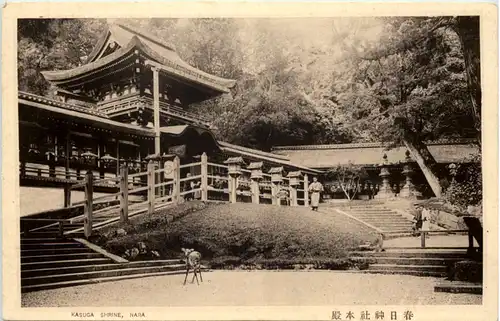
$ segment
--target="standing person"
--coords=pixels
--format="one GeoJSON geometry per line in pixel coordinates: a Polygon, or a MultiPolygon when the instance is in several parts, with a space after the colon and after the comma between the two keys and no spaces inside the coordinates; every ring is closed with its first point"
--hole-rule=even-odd
{"type": "Polygon", "coordinates": [[[415,203],[413,213],[412,213],[414,217],[413,221],[414,225],[413,226],[414,234],[415,236],[419,236],[420,234],[419,230],[420,231],[422,227],[422,215],[423,207],[421,204],[415,203]]]}
{"type": "MultiPolygon", "coordinates": [[[[422,226],[421,231],[426,232],[427,232],[430,230],[430,223],[431,215],[430,210],[424,207],[422,211],[422,226]]],[[[428,238],[429,236],[428,232],[425,237],[428,238]]]]}
{"type": "Polygon", "coordinates": [[[319,203],[320,197],[320,193],[324,191],[323,186],[319,181],[318,183],[317,177],[313,177],[313,182],[309,187],[309,191],[311,194],[311,204],[312,210],[318,210],[319,203]]]}

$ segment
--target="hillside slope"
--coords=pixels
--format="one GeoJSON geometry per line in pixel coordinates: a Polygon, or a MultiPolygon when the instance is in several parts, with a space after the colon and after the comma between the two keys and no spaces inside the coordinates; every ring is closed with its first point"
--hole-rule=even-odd
{"type": "Polygon", "coordinates": [[[302,263],[333,260],[348,257],[346,252],[362,243],[375,241],[377,236],[363,225],[343,215],[334,213],[325,214],[311,211],[310,209],[301,207],[280,207],[268,205],[258,205],[245,203],[231,204],[213,204],[207,205],[200,202],[190,202],[170,209],[159,211],[150,216],[146,215],[132,219],[130,223],[103,231],[105,236],[101,244],[110,251],[120,255],[140,242],[145,242],[149,248],[157,250],[163,258],[178,257],[181,247],[192,247],[202,252],[203,256],[213,262],[230,263],[260,264],[271,261],[302,263]],[[124,236],[116,236],[113,232],[118,228],[124,228],[128,233],[124,236]]]}

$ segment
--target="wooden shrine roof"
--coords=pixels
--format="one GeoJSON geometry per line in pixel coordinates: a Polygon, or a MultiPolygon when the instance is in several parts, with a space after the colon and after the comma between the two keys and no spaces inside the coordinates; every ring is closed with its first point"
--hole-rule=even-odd
{"type": "MultiPolygon", "coordinates": [[[[378,166],[383,160],[383,154],[387,155],[388,162],[393,164],[405,162],[406,147],[398,147],[387,150],[387,147],[381,143],[359,143],[357,144],[312,145],[292,146],[281,146],[272,148],[273,153],[280,155],[285,155],[289,158],[291,162],[312,168],[322,169],[336,166],[340,164],[347,164],[350,162],[357,165],[378,166]]],[[[430,152],[434,157],[438,163],[447,163],[460,162],[465,158],[479,153],[478,147],[474,145],[472,140],[463,140],[451,140],[428,142],[426,143],[430,152]]]]}
{"type": "Polygon", "coordinates": [[[60,117],[69,119],[74,122],[84,123],[85,124],[92,127],[115,131],[138,136],[149,137],[154,137],[154,131],[150,129],[142,128],[132,125],[118,122],[107,118],[107,116],[99,112],[99,111],[64,103],[44,97],[24,92],[18,92],[18,101],[20,106],[24,105],[27,106],[48,112],[56,114],[60,117]]]}
{"type": "Polygon", "coordinates": [[[251,161],[263,161],[269,163],[273,165],[282,166],[295,169],[296,170],[301,170],[305,173],[312,174],[319,174],[321,171],[316,170],[299,163],[291,161],[288,157],[249,148],[236,145],[221,141],[218,141],[222,151],[230,155],[238,155],[248,159],[251,161]]]}
{"type": "Polygon", "coordinates": [[[129,59],[134,56],[137,50],[148,59],[154,61],[162,66],[162,71],[173,77],[196,84],[200,87],[210,89],[219,93],[227,93],[235,85],[236,81],[219,77],[209,74],[189,65],[189,64],[182,60],[172,46],[167,44],[148,32],[136,29],[121,23],[110,23],[107,30],[98,43],[88,60],[86,64],[69,70],[59,71],[46,71],[42,72],[46,80],[60,86],[65,84],[74,83],[84,78],[91,79],[96,76],[96,73],[104,72],[129,59]],[[118,44],[120,48],[105,56],[100,56],[106,49],[111,42],[118,44]]]}

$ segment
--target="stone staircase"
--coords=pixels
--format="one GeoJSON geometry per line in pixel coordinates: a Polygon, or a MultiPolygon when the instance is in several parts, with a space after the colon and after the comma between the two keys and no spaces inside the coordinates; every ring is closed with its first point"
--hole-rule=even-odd
{"type": "Polygon", "coordinates": [[[350,254],[351,258],[358,260],[367,259],[369,263],[368,269],[362,271],[366,273],[389,274],[400,274],[420,276],[447,277],[453,264],[459,261],[466,260],[468,257],[466,252],[468,248],[427,248],[423,249],[413,248],[396,248],[392,249],[386,249],[382,252],[368,251],[355,251],[350,254]]]}
{"type": "MultiPolygon", "coordinates": [[[[351,204],[345,204],[341,206],[334,206],[335,210],[339,211],[382,231],[390,233],[400,232],[404,234],[412,231],[412,224],[411,220],[405,217],[400,213],[392,209],[386,208],[383,204],[368,202],[363,203],[359,202],[351,204]]],[[[397,236],[397,233],[392,235],[397,236]]]]}
{"type": "MultiPolygon", "coordinates": [[[[27,229],[22,228],[21,237],[21,292],[26,292],[87,284],[113,281],[125,279],[164,275],[180,274],[185,273],[185,263],[182,259],[136,261],[130,262],[107,252],[95,245],[84,240],[83,223],[83,217],[73,217],[73,222],[63,224],[62,234],[58,222],[43,220],[51,217],[42,215],[33,220],[20,222],[31,226],[27,229]]],[[[117,217],[116,210],[108,209],[97,213],[93,220],[93,226],[100,225],[104,226],[115,223],[109,220],[117,217]]],[[[131,210],[137,210],[137,206],[131,205],[131,210]]]]}
{"type": "Polygon", "coordinates": [[[128,262],[124,260],[120,263],[113,259],[111,255],[102,254],[104,251],[96,251],[75,240],[51,237],[47,235],[43,237],[21,237],[21,291],[25,292],[96,283],[151,276],[178,274],[184,273],[186,264],[181,260],[159,260],[128,262]]]}

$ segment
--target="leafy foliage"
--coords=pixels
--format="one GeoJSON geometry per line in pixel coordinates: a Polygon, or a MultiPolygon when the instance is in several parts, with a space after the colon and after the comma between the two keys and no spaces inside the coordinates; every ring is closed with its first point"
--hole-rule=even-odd
{"type": "Polygon", "coordinates": [[[456,164],[456,179],[452,180],[444,195],[444,199],[450,204],[459,208],[461,212],[466,213],[468,206],[476,206],[481,205],[483,196],[482,191],[482,176],[481,159],[479,155],[466,159],[461,163],[456,164]]]}
{"type": "MultiPolygon", "coordinates": [[[[473,110],[480,110],[480,105],[471,109],[471,89],[477,90],[478,68],[467,68],[472,60],[477,66],[478,60],[474,50],[466,50],[474,44],[474,20],[450,17],[422,18],[396,18],[350,19],[295,19],[292,24],[286,19],[125,19],[126,23],[149,31],[169,43],[173,43],[180,56],[190,64],[206,72],[222,77],[237,79],[237,84],[231,94],[191,106],[192,111],[202,113],[214,121],[216,136],[221,140],[266,150],[275,145],[340,143],[381,140],[400,143],[408,134],[416,141],[449,137],[475,136],[479,128],[469,123],[473,110]],[[471,31],[464,36],[467,25],[471,31]],[[311,29],[319,31],[311,35],[311,29]]],[[[43,70],[68,69],[79,65],[92,49],[105,25],[104,20],[82,19],[32,19],[19,21],[18,67],[19,89],[45,95],[51,90],[39,72],[43,70]]]]}
{"type": "Polygon", "coordinates": [[[363,166],[356,165],[349,163],[345,165],[339,165],[335,167],[330,169],[327,173],[328,177],[336,180],[344,193],[348,199],[348,200],[352,200],[357,195],[360,180],[368,177],[368,174],[363,166]]]}

